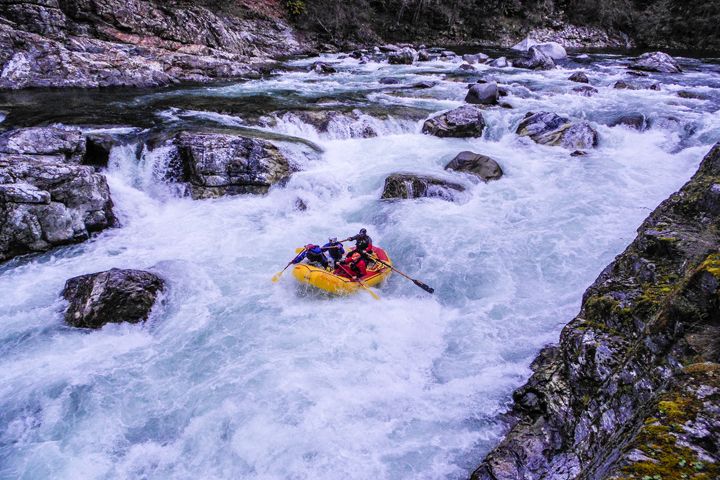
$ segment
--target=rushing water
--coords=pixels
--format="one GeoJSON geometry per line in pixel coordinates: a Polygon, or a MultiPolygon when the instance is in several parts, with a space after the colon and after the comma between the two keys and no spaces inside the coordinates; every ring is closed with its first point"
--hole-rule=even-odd
{"type": "Polygon", "coordinates": [[[267,195],[192,201],[158,180],[157,170],[168,160],[160,148],[136,156],[136,144],[115,147],[107,175],[122,227],[107,231],[85,243],[10,262],[0,269],[0,478],[46,479],[107,478],[407,479],[465,478],[504,431],[499,417],[514,390],[529,374],[530,359],[577,313],[582,293],[606,264],[633,239],[637,226],[658,203],[690,178],[702,157],[720,137],[720,75],[718,65],[685,58],[686,73],[674,77],[654,76],[633,81],[664,83],[661,91],[611,89],[612,84],[625,76],[620,55],[592,55],[548,73],[478,67],[511,87],[510,108],[487,109],[488,131],[482,139],[440,139],[419,134],[423,117],[462,104],[467,82],[478,77],[456,75],[457,61],[395,66],[328,57],[340,70],[330,77],[302,71],[311,59],[294,61],[272,77],[229,85],[134,93],[83,93],[89,111],[58,114],[36,104],[42,96],[3,102],[8,122],[47,121],[111,123],[157,128],[209,127],[291,135],[280,143],[302,170],[267,195]],[[396,274],[379,292],[380,303],[365,294],[335,299],[298,290],[288,274],[276,285],[269,278],[286,264],[297,245],[353,234],[365,226],[377,244],[387,249],[399,268],[436,288],[432,297],[396,274]],[[145,325],[109,325],[98,331],[79,331],[63,325],[61,290],[66,278],[113,267],[151,269],[168,280],[170,289],[145,325]],[[600,133],[600,146],[582,158],[559,147],[540,146],[511,133],[526,111],[543,109],[591,121],[600,133]],[[397,170],[433,174],[465,182],[470,188],[455,204],[436,199],[390,202],[379,201],[384,177],[397,170]],[[470,150],[496,158],[506,174],[500,181],[481,185],[442,169],[461,150],[470,150]],[[338,119],[323,133],[286,111],[310,106],[314,109],[358,110],[353,119],[338,119]],[[601,92],[589,98],[567,93],[574,85],[565,78],[582,68],[601,92]],[[645,112],[653,126],[644,132],[606,125],[618,115],[645,112]],[[432,89],[406,89],[377,82],[391,74],[407,85],[424,79],[440,82],[432,89]],[[682,99],[675,93],[688,87],[707,99],[682,99]],[[372,138],[356,138],[368,128],[379,135],[372,138]],[[304,212],[294,208],[298,197],[308,206],[304,212]]]}

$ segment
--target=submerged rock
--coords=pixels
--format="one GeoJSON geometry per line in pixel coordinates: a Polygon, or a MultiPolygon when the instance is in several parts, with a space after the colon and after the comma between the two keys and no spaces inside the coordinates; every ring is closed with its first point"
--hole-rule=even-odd
{"type": "Polygon", "coordinates": [[[716,230],[720,220],[720,143],[716,144],[703,160],[695,176],[678,192],[669,197],[644,221],[631,245],[610,264],[584,294],[580,312],[562,331],[558,344],[544,348],[531,366],[533,373],[528,382],[513,394],[514,403],[507,418],[511,427],[504,440],[488,454],[471,478],[478,480],[516,479],[535,480],[557,478],[638,478],[667,478],[720,478],[720,408],[720,345],[717,318],[720,283],[720,242],[716,230]]]}
{"type": "Polygon", "coordinates": [[[464,186],[439,178],[430,176],[405,173],[395,173],[386,178],[381,199],[408,199],[426,197],[435,198],[439,198],[444,200],[453,201],[458,193],[465,190],[464,186]]]}
{"type": "Polygon", "coordinates": [[[13,154],[44,155],[52,155],[72,163],[80,163],[86,151],[86,141],[80,130],[55,127],[35,127],[11,130],[0,134],[0,153],[13,154]]]}
{"type": "Polygon", "coordinates": [[[525,57],[513,61],[513,67],[537,70],[549,70],[555,68],[555,64],[552,58],[544,53],[536,47],[531,47],[525,57]]]}
{"type": "Polygon", "coordinates": [[[521,136],[528,136],[537,143],[545,145],[560,146],[574,150],[591,148],[597,145],[598,139],[598,133],[586,122],[572,122],[568,119],[550,112],[543,112],[535,113],[529,111],[515,132],[521,136]]]}
{"type": "Polygon", "coordinates": [[[69,303],[64,320],[71,326],[83,328],[99,328],[108,323],[119,323],[123,322],[136,323],[146,320],[158,296],[164,290],[165,282],[156,275],[145,271],[114,268],[108,271],[84,275],[72,278],[66,282],[62,295],[69,303]]]}
{"type": "Polygon", "coordinates": [[[327,74],[335,73],[338,71],[334,67],[324,62],[315,62],[308,67],[308,71],[314,71],[318,73],[327,74]]]}
{"type": "Polygon", "coordinates": [[[481,179],[486,182],[492,180],[497,180],[502,177],[503,172],[500,166],[496,161],[489,157],[469,151],[463,151],[445,166],[445,170],[451,170],[469,173],[481,179]]]}
{"type": "Polygon", "coordinates": [[[234,135],[207,133],[182,132],[175,137],[174,143],[177,147],[182,167],[181,178],[189,185],[191,196],[196,199],[250,193],[259,194],[266,193],[271,186],[289,177],[291,169],[288,161],[275,145],[265,140],[234,135]]]}
{"type": "Polygon", "coordinates": [[[452,110],[435,116],[425,121],[422,130],[423,133],[441,137],[481,137],[485,126],[485,121],[480,108],[469,105],[465,105],[452,110]]]}
{"type": "Polygon", "coordinates": [[[677,62],[674,58],[667,54],[662,52],[650,52],[644,54],[637,58],[635,62],[629,67],[634,70],[667,73],[680,73],[682,71],[677,62]]]}
{"type": "Polygon", "coordinates": [[[493,105],[497,103],[499,94],[497,83],[492,82],[481,84],[475,84],[470,87],[465,99],[466,102],[472,104],[493,105]]]}
{"type": "Polygon", "coordinates": [[[25,155],[0,155],[0,262],[22,254],[45,251],[55,246],[79,242],[89,238],[90,234],[115,225],[116,220],[112,210],[113,206],[105,177],[95,172],[92,167],[67,164],[61,159],[50,159],[25,155]]]}
{"type": "Polygon", "coordinates": [[[574,72],[568,79],[568,80],[579,83],[589,83],[589,80],[587,76],[584,72],[574,72]]]}
{"type": "Polygon", "coordinates": [[[590,97],[598,93],[597,89],[591,86],[587,85],[573,87],[571,91],[575,94],[587,97],[590,97]]]}
{"type": "Polygon", "coordinates": [[[633,113],[629,114],[623,115],[611,122],[609,126],[614,126],[623,125],[640,131],[644,131],[647,127],[647,120],[644,114],[640,113],[633,113]]]}

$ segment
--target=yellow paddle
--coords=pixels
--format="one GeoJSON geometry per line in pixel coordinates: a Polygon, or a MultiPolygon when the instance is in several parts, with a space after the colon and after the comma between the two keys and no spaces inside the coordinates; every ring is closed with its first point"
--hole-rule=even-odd
{"type": "MultiPolygon", "coordinates": [[[[380,300],[380,297],[374,292],[361,280],[357,277],[355,277],[351,280],[355,281],[369,293],[376,300],[380,300]]],[[[344,270],[347,273],[352,276],[352,273],[346,269],[343,265],[339,264],[337,265],[344,270]]]]}
{"type": "Polygon", "coordinates": [[[294,262],[297,257],[298,256],[306,250],[306,248],[303,248],[296,256],[294,259],[289,262],[283,270],[275,274],[271,279],[273,283],[275,283],[279,281],[282,275],[287,268],[294,262]]]}

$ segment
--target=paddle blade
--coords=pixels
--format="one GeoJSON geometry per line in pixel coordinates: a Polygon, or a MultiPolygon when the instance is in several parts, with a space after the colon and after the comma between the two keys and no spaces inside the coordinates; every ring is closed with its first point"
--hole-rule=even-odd
{"type": "Polygon", "coordinates": [[[374,292],[369,288],[367,286],[366,289],[375,300],[380,300],[380,297],[374,292]]]}
{"type": "Polygon", "coordinates": [[[272,282],[275,283],[277,283],[280,279],[284,271],[281,271],[277,273],[272,277],[272,282]]]}
{"type": "Polygon", "coordinates": [[[431,287],[417,280],[413,280],[413,281],[416,285],[424,290],[429,293],[432,294],[434,293],[434,289],[431,287]]]}

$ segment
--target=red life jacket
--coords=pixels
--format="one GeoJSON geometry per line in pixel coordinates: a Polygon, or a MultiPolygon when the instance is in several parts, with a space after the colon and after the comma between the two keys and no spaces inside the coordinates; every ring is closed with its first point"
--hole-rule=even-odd
{"type": "Polygon", "coordinates": [[[334,272],[337,275],[352,279],[353,276],[362,277],[366,275],[367,271],[367,266],[366,262],[361,255],[351,253],[350,257],[346,259],[338,265],[334,272]]]}

